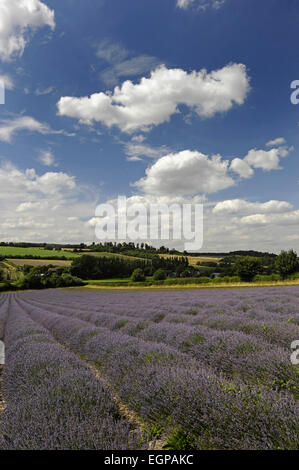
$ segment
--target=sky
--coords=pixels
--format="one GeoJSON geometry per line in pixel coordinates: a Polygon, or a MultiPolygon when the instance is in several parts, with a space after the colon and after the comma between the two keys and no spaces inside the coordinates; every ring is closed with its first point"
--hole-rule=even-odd
{"type": "MultiPolygon", "coordinates": [[[[299,165],[299,106],[294,81],[299,80],[297,52],[299,7],[297,0],[47,0],[0,0],[0,81],[5,84],[5,104],[0,104],[0,240],[69,243],[97,241],[95,235],[95,210],[97,205],[115,201],[119,195],[128,197],[128,203],[194,203],[204,200],[204,227],[203,252],[248,249],[276,252],[292,248],[299,252],[299,203],[298,199],[299,165]]],[[[169,242],[169,246],[181,248],[180,243],[169,242]]]]}

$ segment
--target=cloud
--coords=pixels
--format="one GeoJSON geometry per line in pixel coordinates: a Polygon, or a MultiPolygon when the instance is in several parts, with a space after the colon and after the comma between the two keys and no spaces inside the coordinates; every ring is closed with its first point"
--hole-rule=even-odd
{"type": "MultiPolygon", "coordinates": [[[[281,147],[273,148],[270,150],[265,150],[251,149],[245,157],[244,159],[237,158],[233,159],[230,166],[230,170],[238,174],[242,178],[247,179],[252,177],[254,173],[253,168],[260,168],[265,171],[280,170],[283,168],[280,165],[280,159],[288,156],[294,149],[294,147],[280,146],[281,147]]],[[[285,143],[285,139],[280,138],[265,144],[268,146],[273,145],[274,142],[277,146],[281,142],[285,143]]]]}
{"type": "MultiPolygon", "coordinates": [[[[263,251],[277,252],[287,247],[296,249],[296,240],[298,245],[299,236],[292,235],[290,230],[298,224],[299,218],[299,210],[293,210],[293,206],[285,201],[250,202],[245,200],[222,201],[216,204],[223,204],[223,210],[214,211],[214,204],[198,196],[158,196],[147,194],[137,194],[127,198],[127,209],[132,208],[133,204],[144,205],[149,212],[151,204],[161,204],[165,205],[178,204],[204,204],[204,237],[203,252],[217,252],[253,249],[263,251]],[[251,215],[244,218],[246,213],[251,215]],[[261,211],[257,215],[256,211],[261,211]]],[[[152,244],[156,246],[165,245],[183,250],[185,241],[158,240],[152,244]]],[[[86,224],[90,229],[94,229],[99,219],[93,215],[86,224]]],[[[115,208],[117,217],[117,199],[106,201],[115,208]]],[[[149,228],[145,223],[144,227],[149,233],[149,228]]]]}
{"type": "Polygon", "coordinates": [[[50,86],[52,87],[44,88],[46,89],[37,88],[34,93],[35,93],[36,96],[42,96],[50,94],[54,91],[54,87],[50,86]]]}
{"type": "Polygon", "coordinates": [[[14,87],[14,83],[12,78],[8,75],[4,74],[5,75],[0,74],[0,85],[2,85],[3,84],[6,90],[12,90],[14,87]]]}
{"type": "Polygon", "coordinates": [[[73,97],[62,97],[58,103],[58,113],[62,116],[68,116],[90,125],[93,121],[100,122],[108,127],[117,126],[124,132],[133,132],[139,130],[147,130],[151,127],[169,121],[172,115],[179,113],[178,105],[184,105],[195,111],[201,117],[209,118],[218,113],[229,111],[235,104],[240,105],[244,103],[250,88],[249,81],[245,65],[241,64],[229,64],[221,69],[208,73],[204,69],[198,72],[194,71],[189,74],[182,69],[171,69],[161,66],[151,73],[150,78],[142,78],[140,82],[136,84],[129,80],[123,83],[121,87],[116,87],[113,93],[96,93],[88,97],[77,98],[73,97]]]}
{"type": "Polygon", "coordinates": [[[216,10],[220,8],[225,4],[226,0],[177,0],[177,6],[182,9],[187,9],[194,5],[194,4],[201,10],[205,10],[209,7],[216,9],[216,10]]]}
{"type": "Polygon", "coordinates": [[[277,138],[273,140],[271,140],[268,142],[266,144],[267,147],[274,147],[284,145],[286,142],[285,138],[282,137],[278,137],[280,138],[277,138]]]}
{"type": "Polygon", "coordinates": [[[246,225],[252,225],[256,226],[265,225],[269,226],[272,225],[281,225],[285,226],[292,225],[297,225],[299,221],[299,209],[294,211],[278,215],[272,214],[255,214],[244,217],[240,219],[241,224],[246,225]]]}
{"type": "Polygon", "coordinates": [[[91,229],[88,230],[85,223],[88,218],[92,217],[96,203],[95,194],[79,184],[73,176],[63,172],[51,172],[39,173],[34,169],[21,170],[10,162],[0,166],[0,203],[1,207],[0,220],[0,239],[4,241],[20,241],[25,240],[38,242],[45,241],[49,242],[76,243],[93,240],[93,233],[91,229]]]}
{"type": "Polygon", "coordinates": [[[161,61],[155,57],[146,55],[142,55],[135,57],[129,57],[133,55],[119,43],[115,43],[106,39],[99,44],[97,50],[97,57],[107,62],[111,65],[102,71],[100,75],[101,80],[106,84],[112,86],[116,85],[121,77],[125,77],[141,75],[145,74],[153,70],[161,64],[161,61]]]}
{"type": "Polygon", "coordinates": [[[255,168],[260,168],[266,171],[276,170],[280,170],[281,168],[279,164],[280,162],[280,158],[283,158],[289,155],[289,154],[293,149],[292,147],[288,148],[284,147],[279,147],[269,150],[269,151],[253,149],[249,151],[247,155],[243,160],[249,165],[255,168]]]}
{"type": "Polygon", "coordinates": [[[4,61],[8,61],[17,56],[21,56],[23,53],[29,39],[29,33],[43,26],[48,26],[52,29],[55,29],[54,11],[50,9],[47,5],[39,0],[1,0],[0,5],[0,58],[4,61]]]}
{"type": "Polygon", "coordinates": [[[15,211],[21,213],[30,212],[42,209],[47,209],[48,207],[47,201],[38,201],[36,202],[25,202],[18,205],[15,211]]]}
{"type": "Polygon", "coordinates": [[[100,75],[101,80],[108,85],[117,85],[119,78],[124,77],[142,75],[147,73],[154,69],[161,64],[161,61],[154,57],[143,55],[130,59],[126,60],[104,70],[100,75]]]}
{"type": "Polygon", "coordinates": [[[70,134],[62,130],[57,130],[59,131],[52,130],[48,124],[39,122],[35,118],[28,116],[22,116],[11,119],[5,119],[0,121],[0,141],[11,143],[13,137],[18,133],[22,131],[35,132],[45,135],[50,134],[60,134],[70,136],[74,136],[74,134],[70,134]]]}
{"type": "Polygon", "coordinates": [[[48,172],[39,176],[34,169],[28,169],[23,172],[10,163],[8,163],[0,168],[0,195],[11,194],[17,195],[18,193],[41,193],[46,195],[59,193],[65,191],[69,191],[76,188],[75,178],[63,172],[48,172]]]}
{"type": "Polygon", "coordinates": [[[208,156],[196,151],[185,150],[176,154],[167,155],[161,158],[152,166],[146,170],[146,176],[133,185],[146,194],[157,196],[179,196],[214,193],[232,186],[236,183],[228,174],[228,161],[223,161],[219,155],[215,155],[210,158],[208,156]]]}
{"type": "Polygon", "coordinates": [[[133,138],[130,142],[124,143],[124,147],[125,153],[128,156],[127,161],[138,161],[142,159],[141,157],[146,157],[156,159],[160,158],[165,155],[171,152],[168,147],[164,145],[159,147],[154,147],[147,144],[142,141],[138,140],[143,136],[137,136],[137,140],[133,138]]]}
{"type": "Polygon", "coordinates": [[[38,159],[40,163],[41,163],[46,166],[57,166],[57,164],[54,156],[51,150],[45,150],[41,151],[38,159]]]}
{"type": "Polygon", "coordinates": [[[98,45],[96,53],[97,57],[111,63],[119,63],[126,59],[130,52],[119,43],[115,43],[109,40],[105,39],[98,45]]]}
{"type": "Polygon", "coordinates": [[[212,211],[215,214],[242,214],[246,213],[259,212],[264,214],[271,213],[281,213],[292,210],[293,206],[289,203],[284,201],[280,201],[272,200],[265,203],[254,202],[250,202],[245,200],[239,199],[234,199],[232,200],[228,200],[222,201],[216,204],[212,211]]]}
{"type": "Polygon", "coordinates": [[[234,158],[236,159],[233,159],[230,166],[230,170],[231,170],[240,175],[241,178],[247,179],[252,177],[254,173],[254,171],[246,161],[239,158],[234,158]]]}

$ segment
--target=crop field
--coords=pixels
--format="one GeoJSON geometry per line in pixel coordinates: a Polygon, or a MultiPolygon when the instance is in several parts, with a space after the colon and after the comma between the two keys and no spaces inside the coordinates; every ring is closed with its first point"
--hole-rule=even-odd
{"type": "Polygon", "coordinates": [[[63,251],[45,250],[41,248],[22,248],[16,247],[0,246],[0,256],[7,258],[13,257],[12,258],[28,256],[33,256],[40,257],[45,259],[53,257],[65,257],[69,259],[72,259],[78,256],[78,254],[68,251],[63,251]]]}
{"type": "Polygon", "coordinates": [[[0,298],[0,337],[5,343],[6,360],[0,385],[0,449],[94,449],[113,450],[136,449],[167,449],[182,450],[205,449],[252,449],[274,450],[299,448],[298,366],[291,364],[291,343],[299,338],[299,286],[282,288],[240,289],[205,291],[142,292],[89,292],[53,290],[3,294],[0,298]]]}
{"type": "MultiPolygon", "coordinates": [[[[190,265],[192,266],[196,266],[198,262],[216,262],[217,264],[221,262],[223,258],[224,257],[218,256],[192,256],[188,255],[187,257],[190,265]]],[[[159,254],[159,256],[166,258],[180,257],[184,255],[159,254]]]]}
{"type": "Polygon", "coordinates": [[[20,266],[28,265],[31,266],[45,266],[52,265],[58,267],[70,267],[71,265],[71,261],[61,260],[57,260],[37,259],[7,259],[7,261],[13,265],[20,266]]]}
{"type": "Polygon", "coordinates": [[[103,252],[75,252],[67,250],[55,251],[57,250],[46,250],[42,248],[22,248],[16,247],[0,246],[0,256],[7,258],[14,258],[10,261],[15,262],[17,257],[23,258],[27,256],[30,257],[38,257],[47,260],[48,258],[49,264],[54,264],[50,257],[61,258],[65,257],[71,261],[76,258],[85,254],[98,257],[115,257],[120,258],[131,259],[135,260],[137,257],[133,257],[115,253],[103,252]]]}

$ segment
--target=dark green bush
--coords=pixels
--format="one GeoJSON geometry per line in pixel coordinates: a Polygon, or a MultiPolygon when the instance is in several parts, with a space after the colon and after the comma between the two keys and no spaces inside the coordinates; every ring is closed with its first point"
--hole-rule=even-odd
{"type": "Polygon", "coordinates": [[[155,272],[153,276],[153,280],[157,281],[164,280],[167,278],[165,271],[163,269],[159,269],[156,271],[155,272]]]}
{"type": "Polygon", "coordinates": [[[131,276],[131,281],[134,282],[144,282],[146,279],[143,270],[140,268],[138,268],[134,270],[131,276]]]}

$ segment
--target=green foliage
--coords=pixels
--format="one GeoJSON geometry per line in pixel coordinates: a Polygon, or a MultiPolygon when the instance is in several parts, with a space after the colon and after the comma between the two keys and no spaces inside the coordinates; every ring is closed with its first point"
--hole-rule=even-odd
{"type": "Polygon", "coordinates": [[[144,282],[145,280],[145,276],[143,270],[139,268],[138,268],[134,270],[131,276],[131,281],[134,282],[144,282]]]}
{"type": "Polygon", "coordinates": [[[79,255],[70,251],[54,251],[54,249],[50,250],[46,250],[41,248],[27,247],[4,246],[0,245],[0,255],[6,258],[17,259],[38,259],[61,260],[71,260],[76,257],[79,255]]]}
{"type": "Polygon", "coordinates": [[[192,310],[188,310],[186,313],[186,314],[196,316],[198,313],[198,309],[190,309],[192,310]]]}
{"type": "Polygon", "coordinates": [[[16,288],[15,284],[10,282],[6,280],[4,282],[0,282],[0,292],[4,292],[14,290],[16,290],[16,288]]]}
{"type": "Polygon", "coordinates": [[[168,437],[166,445],[162,447],[165,450],[178,450],[187,451],[192,450],[196,447],[195,446],[194,440],[187,432],[180,430],[176,431],[168,437]]]}
{"type": "Polygon", "coordinates": [[[70,270],[72,275],[76,276],[82,279],[96,280],[118,278],[127,278],[131,276],[134,270],[139,268],[143,270],[150,263],[146,260],[131,259],[122,257],[99,257],[87,255],[84,255],[73,260],[70,270]]]}
{"type": "Polygon", "coordinates": [[[236,261],[234,268],[235,274],[236,274],[240,277],[242,281],[249,282],[251,282],[256,275],[261,273],[262,271],[262,264],[259,258],[249,257],[251,256],[247,256],[241,258],[236,261]]]}
{"type": "Polygon", "coordinates": [[[155,424],[157,425],[153,425],[150,429],[149,436],[150,439],[157,439],[161,436],[163,432],[163,428],[162,425],[158,424],[155,424]]]}
{"type": "Polygon", "coordinates": [[[263,275],[259,274],[254,277],[254,282],[259,282],[266,281],[271,282],[279,281],[281,280],[281,276],[278,274],[263,275]]]}
{"type": "Polygon", "coordinates": [[[156,271],[155,272],[153,276],[154,281],[165,280],[167,276],[166,275],[165,271],[161,268],[156,271]]]}
{"type": "Polygon", "coordinates": [[[288,250],[290,251],[281,251],[280,255],[277,258],[275,262],[276,267],[279,273],[283,279],[285,279],[290,275],[296,272],[296,271],[298,267],[298,262],[297,253],[292,250],[288,250]]]}
{"type": "Polygon", "coordinates": [[[213,268],[217,268],[218,266],[219,265],[215,262],[211,261],[200,261],[196,263],[198,264],[196,265],[201,266],[213,268]]]}
{"type": "Polygon", "coordinates": [[[24,271],[25,274],[22,279],[17,282],[16,284],[19,289],[35,289],[54,288],[58,288],[76,286],[80,286],[84,285],[83,281],[78,278],[73,276],[63,268],[59,269],[54,272],[52,270],[49,266],[38,266],[32,267],[28,270],[28,266],[24,271]]]}

